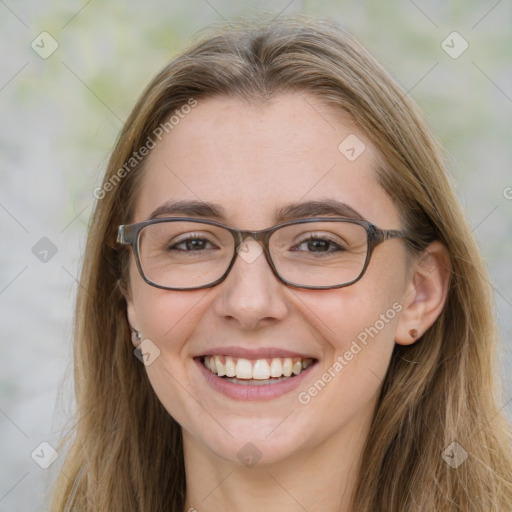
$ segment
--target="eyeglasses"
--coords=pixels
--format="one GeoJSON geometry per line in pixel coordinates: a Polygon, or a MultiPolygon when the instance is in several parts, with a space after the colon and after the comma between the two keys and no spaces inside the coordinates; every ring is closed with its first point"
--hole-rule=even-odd
{"type": "Polygon", "coordinates": [[[341,218],[309,218],[287,222],[259,231],[240,230],[211,220],[199,220],[192,218],[173,217],[154,219],[135,224],[119,226],[117,241],[132,247],[138,269],[145,282],[158,288],[173,290],[191,290],[212,287],[220,283],[226,278],[239,255],[250,264],[255,258],[255,251],[248,251],[250,241],[258,242],[256,257],[263,253],[274,274],[281,282],[294,287],[309,289],[330,289],[348,286],[360,280],[368,266],[371,255],[376,246],[387,240],[399,238],[408,238],[404,231],[380,229],[366,221],[341,218]]]}

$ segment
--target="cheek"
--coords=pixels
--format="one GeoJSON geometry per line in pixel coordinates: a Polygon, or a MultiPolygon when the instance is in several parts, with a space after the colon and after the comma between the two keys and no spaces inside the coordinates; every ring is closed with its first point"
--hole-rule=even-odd
{"type": "Polygon", "coordinates": [[[182,349],[187,338],[196,325],[198,315],[202,315],[207,307],[206,298],[210,290],[199,290],[187,292],[175,292],[168,290],[161,290],[143,283],[140,289],[134,290],[134,305],[142,332],[144,337],[154,340],[162,350],[175,352],[182,349]]]}
{"type": "Polygon", "coordinates": [[[190,365],[195,364],[190,358],[191,346],[187,342],[193,335],[199,319],[208,307],[206,300],[209,290],[200,290],[188,292],[175,292],[152,287],[141,281],[133,286],[134,304],[143,338],[152,342],[146,345],[151,353],[151,360],[145,369],[154,392],[169,414],[183,427],[191,431],[197,430],[194,419],[204,414],[197,402],[190,399],[191,388],[189,378],[190,365]]]}
{"type": "Polygon", "coordinates": [[[335,290],[305,293],[301,297],[299,315],[307,319],[307,323],[314,328],[316,336],[324,342],[322,369],[326,381],[334,380],[340,384],[331,388],[331,392],[346,394],[347,390],[362,392],[365,386],[369,386],[366,392],[370,393],[380,385],[380,381],[384,378],[395,343],[395,333],[403,306],[401,302],[405,288],[405,275],[397,271],[403,267],[396,264],[389,264],[384,260],[379,262],[376,258],[374,268],[369,268],[364,277],[352,286],[335,290]]]}
{"type": "Polygon", "coordinates": [[[353,292],[347,288],[348,295],[338,290],[336,298],[334,290],[329,297],[309,301],[309,322],[314,324],[324,342],[326,356],[323,360],[316,379],[307,386],[298,390],[298,402],[304,406],[303,412],[314,418],[322,418],[321,423],[325,435],[331,434],[361,415],[370,414],[374,407],[389,365],[390,358],[395,344],[394,337],[395,330],[401,308],[400,302],[391,298],[388,293],[373,293],[363,299],[359,290],[356,297],[351,296],[353,292]]]}
{"type": "Polygon", "coordinates": [[[322,291],[316,294],[302,294],[299,314],[307,319],[308,323],[318,332],[321,338],[327,342],[332,351],[337,353],[349,350],[352,342],[356,341],[365,346],[369,345],[369,341],[377,338],[384,339],[393,339],[395,330],[402,307],[400,302],[402,294],[399,288],[393,289],[377,286],[371,289],[366,289],[362,281],[344,289],[326,291],[322,291]]]}
{"type": "Polygon", "coordinates": [[[204,310],[206,303],[205,299],[212,289],[189,291],[185,292],[159,289],[144,282],[135,265],[133,263],[130,268],[130,277],[132,297],[133,323],[141,332],[144,338],[148,338],[158,344],[160,349],[166,351],[174,345],[175,349],[179,348],[179,340],[183,340],[184,335],[193,328],[195,316],[204,310]],[[173,345],[172,339],[176,341],[173,345]]]}
{"type": "Polygon", "coordinates": [[[339,325],[338,330],[343,332],[339,342],[336,347],[336,358],[337,370],[345,372],[347,378],[362,379],[365,374],[372,374],[379,382],[384,378],[395,343],[395,332],[399,314],[402,308],[399,301],[383,300],[376,302],[369,307],[362,308],[358,311],[353,311],[350,317],[353,321],[348,328],[339,325]]]}

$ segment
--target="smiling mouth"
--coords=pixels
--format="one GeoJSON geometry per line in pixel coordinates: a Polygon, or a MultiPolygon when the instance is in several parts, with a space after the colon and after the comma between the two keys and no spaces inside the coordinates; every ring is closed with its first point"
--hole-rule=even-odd
{"type": "Polygon", "coordinates": [[[301,373],[316,362],[316,359],[308,358],[282,358],[260,359],[252,360],[220,355],[209,355],[201,358],[203,364],[211,373],[232,383],[250,385],[260,385],[273,384],[291,379],[301,373]]]}

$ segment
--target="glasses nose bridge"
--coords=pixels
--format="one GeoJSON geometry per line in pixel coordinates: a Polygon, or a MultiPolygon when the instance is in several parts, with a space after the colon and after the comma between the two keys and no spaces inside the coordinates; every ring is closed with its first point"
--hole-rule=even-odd
{"type": "Polygon", "coordinates": [[[232,232],[235,236],[235,243],[236,241],[235,251],[246,239],[251,238],[258,243],[263,244],[263,247],[266,251],[269,237],[270,236],[269,229],[255,231],[251,230],[241,230],[237,229],[232,232]]]}
{"type": "MultiPolygon", "coordinates": [[[[269,239],[274,230],[271,228],[267,228],[267,229],[255,231],[251,230],[247,230],[233,229],[232,231],[235,241],[234,253],[230,269],[239,254],[238,254],[240,246],[248,239],[251,238],[259,244],[262,249],[263,254],[269,266],[274,273],[276,272],[270,253],[269,243],[269,239]]],[[[279,279],[281,278],[276,274],[279,279]]]]}

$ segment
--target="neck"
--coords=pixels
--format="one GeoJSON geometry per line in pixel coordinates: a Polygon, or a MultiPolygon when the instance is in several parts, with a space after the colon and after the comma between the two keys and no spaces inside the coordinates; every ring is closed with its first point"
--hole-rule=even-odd
{"type": "Polygon", "coordinates": [[[371,416],[362,423],[358,420],[353,427],[347,426],[321,443],[295,453],[284,459],[271,464],[258,463],[251,467],[221,458],[184,431],[183,436],[187,485],[186,512],[211,512],[221,510],[229,511],[258,512],[262,510],[269,512],[303,512],[307,510],[321,510],[325,512],[350,512],[351,496],[355,486],[360,458],[371,422],[371,416]]]}

